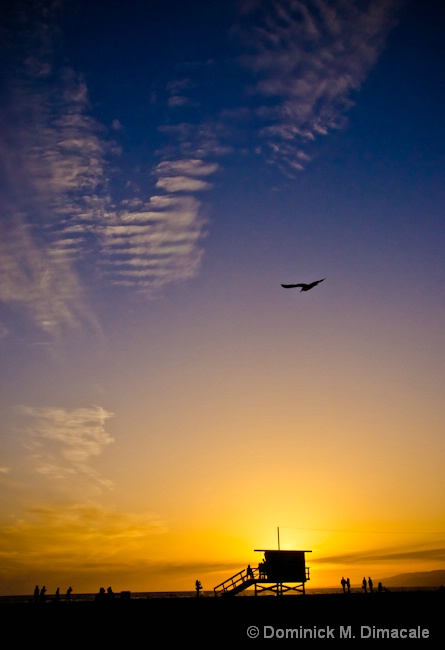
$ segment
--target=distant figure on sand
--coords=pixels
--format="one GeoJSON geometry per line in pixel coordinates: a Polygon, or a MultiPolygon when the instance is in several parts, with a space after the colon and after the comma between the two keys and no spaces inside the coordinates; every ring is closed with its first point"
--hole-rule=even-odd
{"type": "Polygon", "coordinates": [[[44,603],[45,601],[46,603],[46,588],[47,587],[43,586],[40,592],[40,601],[44,603]]]}
{"type": "Polygon", "coordinates": [[[68,589],[67,588],[66,596],[66,600],[69,601],[70,601],[71,598],[72,588],[70,585],[68,589]]]}
{"type": "Polygon", "coordinates": [[[107,599],[110,600],[114,599],[114,593],[110,585],[107,589],[107,599]]]}
{"type": "Polygon", "coordinates": [[[40,591],[38,586],[37,584],[34,590],[34,592],[33,599],[34,597],[34,602],[39,602],[40,591]]]}
{"type": "Polygon", "coordinates": [[[106,593],[104,588],[102,586],[97,594],[96,593],[95,600],[99,602],[104,601],[106,597],[106,593]]]}
{"type": "Polygon", "coordinates": [[[55,593],[55,601],[57,601],[57,603],[60,599],[60,588],[58,587],[55,593]]]}
{"type": "Polygon", "coordinates": [[[202,585],[200,581],[198,580],[196,580],[195,584],[196,594],[198,598],[200,596],[200,592],[202,589],[202,585]]]}
{"type": "Polygon", "coordinates": [[[347,591],[349,593],[351,593],[350,581],[349,576],[346,581],[347,591]]]}
{"type": "Polygon", "coordinates": [[[364,576],[362,583],[362,588],[365,594],[367,591],[367,582],[365,577],[364,576]]]}
{"type": "Polygon", "coordinates": [[[343,592],[344,593],[346,592],[346,588],[347,582],[344,577],[342,577],[341,582],[341,584],[343,592]]]}
{"type": "Polygon", "coordinates": [[[253,579],[254,577],[253,571],[250,565],[250,563],[247,567],[246,572],[248,580],[249,579],[253,579]]]}
{"type": "Polygon", "coordinates": [[[371,578],[369,577],[368,576],[368,580],[369,590],[371,594],[373,591],[373,582],[371,578]]]}

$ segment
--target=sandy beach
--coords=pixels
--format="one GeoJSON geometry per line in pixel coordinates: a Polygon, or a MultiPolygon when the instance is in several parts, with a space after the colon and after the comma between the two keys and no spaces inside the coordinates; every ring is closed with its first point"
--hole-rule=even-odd
{"type": "Polygon", "coordinates": [[[15,631],[30,631],[37,638],[43,636],[49,639],[56,630],[64,630],[65,639],[70,638],[78,642],[90,638],[112,641],[116,635],[123,635],[130,642],[158,639],[168,641],[193,641],[197,643],[232,642],[256,639],[283,640],[294,642],[298,639],[308,643],[322,639],[326,641],[338,639],[374,640],[384,638],[430,642],[441,640],[444,636],[442,614],[445,603],[445,593],[441,591],[372,594],[344,594],[216,598],[212,597],[192,598],[116,599],[112,602],[65,602],[37,605],[30,603],[7,604],[0,607],[2,622],[7,629],[11,625],[15,631]]]}

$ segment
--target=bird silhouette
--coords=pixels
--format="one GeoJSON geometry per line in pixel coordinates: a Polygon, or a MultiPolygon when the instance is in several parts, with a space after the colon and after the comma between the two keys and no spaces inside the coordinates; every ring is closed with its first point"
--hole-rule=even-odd
{"type": "Polygon", "coordinates": [[[303,283],[295,284],[281,284],[282,287],[287,289],[288,288],[292,288],[301,287],[301,291],[299,292],[306,291],[307,291],[311,289],[327,278],[323,278],[323,279],[307,284],[303,283]]]}

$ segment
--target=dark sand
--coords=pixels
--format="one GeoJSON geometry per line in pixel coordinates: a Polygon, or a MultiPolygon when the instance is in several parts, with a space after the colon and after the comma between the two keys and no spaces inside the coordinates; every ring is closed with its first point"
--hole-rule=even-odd
{"type": "Polygon", "coordinates": [[[158,598],[122,601],[118,597],[112,603],[80,602],[34,604],[30,603],[4,604],[0,605],[0,613],[4,636],[7,630],[12,630],[15,639],[22,638],[40,640],[44,645],[73,643],[82,644],[87,648],[97,644],[108,643],[115,647],[137,644],[143,647],[172,642],[192,642],[196,644],[217,646],[221,643],[256,643],[261,640],[311,644],[322,639],[325,644],[339,639],[343,641],[363,641],[380,642],[381,638],[375,637],[374,629],[415,630],[416,636],[427,630],[420,639],[407,639],[398,643],[431,643],[445,640],[445,591],[426,591],[422,592],[392,592],[380,594],[345,594],[244,597],[158,598]],[[301,636],[301,628],[311,628],[316,638],[307,635],[304,640],[291,636],[285,637],[287,629],[297,630],[301,636]],[[255,635],[256,631],[251,626],[258,628],[258,636],[255,640],[247,634],[255,635]]]}

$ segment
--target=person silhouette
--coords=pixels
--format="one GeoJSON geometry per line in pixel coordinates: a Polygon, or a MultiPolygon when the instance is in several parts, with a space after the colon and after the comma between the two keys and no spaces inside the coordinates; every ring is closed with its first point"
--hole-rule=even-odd
{"type": "Polygon", "coordinates": [[[57,601],[57,603],[60,599],[60,588],[58,587],[55,593],[55,601],[57,601]]]}
{"type": "Polygon", "coordinates": [[[200,581],[198,580],[196,580],[195,585],[196,592],[196,596],[199,597],[202,590],[202,585],[200,581]]]}
{"type": "Polygon", "coordinates": [[[107,589],[107,599],[110,600],[114,599],[114,593],[110,585],[107,589]]]}
{"type": "Polygon", "coordinates": [[[369,577],[368,576],[368,580],[369,590],[371,594],[373,591],[373,582],[371,578],[369,577]]]}
{"type": "Polygon", "coordinates": [[[95,600],[99,602],[103,602],[104,601],[106,597],[106,593],[104,588],[102,586],[97,594],[96,593],[95,600]]]}
{"type": "Polygon", "coordinates": [[[70,585],[68,589],[67,588],[66,596],[66,600],[69,601],[70,601],[71,598],[72,588],[70,585]]]}
{"type": "Polygon", "coordinates": [[[347,582],[343,576],[341,580],[341,584],[343,592],[344,593],[345,593],[346,587],[347,582]]]}
{"type": "Polygon", "coordinates": [[[349,576],[346,581],[347,591],[349,593],[351,593],[350,581],[349,576]]]}
{"type": "Polygon", "coordinates": [[[362,588],[365,594],[367,591],[367,582],[365,577],[364,576],[362,583],[362,588]]]}
{"type": "Polygon", "coordinates": [[[35,603],[39,602],[40,592],[38,585],[36,585],[34,591],[33,598],[35,603]]]}
{"type": "Polygon", "coordinates": [[[43,586],[40,592],[40,601],[44,603],[45,601],[46,603],[46,588],[47,587],[43,586]]]}
{"type": "Polygon", "coordinates": [[[253,579],[254,577],[253,571],[249,563],[246,570],[247,578],[248,579],[253,579]]]}

